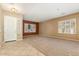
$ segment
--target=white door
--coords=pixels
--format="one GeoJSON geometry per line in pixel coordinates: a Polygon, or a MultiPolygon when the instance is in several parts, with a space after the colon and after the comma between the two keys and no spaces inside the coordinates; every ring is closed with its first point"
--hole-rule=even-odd
{"type": "Polygon", "coordinates": [[[8,16],[4,16],[4,41],[10,41],[18,39],[17,38],[17,18],[16,17],[8,16]]]}

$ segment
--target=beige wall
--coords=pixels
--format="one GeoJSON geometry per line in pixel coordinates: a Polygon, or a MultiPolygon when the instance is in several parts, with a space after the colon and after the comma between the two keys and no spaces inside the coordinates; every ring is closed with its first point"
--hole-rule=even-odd
{"type": "Polygon", "coordinates": [[[0,46],[1,48],[1,44],[3,43],[3,17],[2,8],[0,6],[0,46]]]}
{"type": "Polygon", "coordinates": [[[43,22],[40,23],[40,31],[39,29],[40,33],[39,31],[40,35],[44,36],[53,37],[57,37],[63,39],[74,40],[76,40],[74,41],[79,40],[79,26],[78,28],[79,24],[79,13],[74,13],[76,14],[73,14],[61,17],[53,19],[43,22]],[[70,19],[73,19],[71,18],[76,18],[77,20],[77,34],[72,35],[74,34],[59,34],[58,31],[58,21],[70,19]]]}
{"type": "Polygon", "coordinates": [[[3,41],[4,43],[4,16],[6,15],[13,16],[19,18],[17,19],[18,21],[17,25],[18,23],[17,32],[17,37],[18,35],[17,40],[22,40],[22,35],[23,37],[22,33],[23,33],[22,27],[23,29],[22,25],[23,26],[22,22],[23,23],[22,19],[23,21],[23,17],[22,14],[17,13],[13,13],[8,11],[3,10],[0,6],[0,43],[1,45],[3,41]]]}

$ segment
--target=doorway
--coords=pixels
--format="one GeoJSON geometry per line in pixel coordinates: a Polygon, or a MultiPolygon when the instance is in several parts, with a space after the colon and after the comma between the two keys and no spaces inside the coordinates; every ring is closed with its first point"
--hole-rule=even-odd
{"type": "Polygon", "coordinates": [[[17,40],[17,18],[12,16],[4,16],[4,40],[5,42],[10,41],[12,41],[17,40]]]}

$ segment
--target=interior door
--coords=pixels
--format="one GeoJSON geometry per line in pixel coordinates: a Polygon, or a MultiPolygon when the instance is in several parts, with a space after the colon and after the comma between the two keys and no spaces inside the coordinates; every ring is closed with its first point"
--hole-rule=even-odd
{"type": "Polygon", "coordinates": [[[10,41],[18,39],[17,38],[17,18],[16,17],[8,16],[4,16],[4,41],[10,41]]]}

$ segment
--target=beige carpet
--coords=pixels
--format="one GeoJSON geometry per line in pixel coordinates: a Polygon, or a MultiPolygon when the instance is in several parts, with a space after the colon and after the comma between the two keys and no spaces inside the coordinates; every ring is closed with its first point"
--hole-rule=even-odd
{"type": "Polygon", "coordinates": [[[15,42],[17,41],[12,42],[8,42],[4,44],[2,48],[0,48],[0,57],[1,55],[4,56],[44,56],[44,54],[43,54],[39,51],[33,47],[29,44],[27,44],[27,42],[23,40],[21,41],[15,42]]]}
{"type": "Polygon", "coordinates": [[[37,36],[29,36],[31,37],[26,37],[24,40],[28,43],[30,44],[34,47],[40,51],[44,54],[48,56],[76,56],[74,55],[78,56],[77,55],[79,56],[79,42],[70,41],[66,40],[58,39],[50,38],[37,36]]]}

